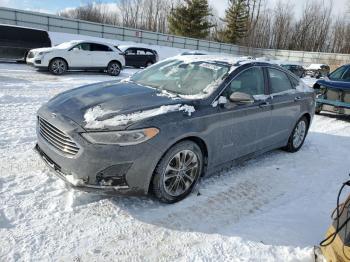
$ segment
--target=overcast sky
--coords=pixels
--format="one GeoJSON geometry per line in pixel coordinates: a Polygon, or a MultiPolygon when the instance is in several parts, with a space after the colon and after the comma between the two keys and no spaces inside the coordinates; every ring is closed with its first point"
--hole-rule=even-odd
{"type": "MultiPolygon", "coordinates": [[[[0,0],[0,6],[29,10],[35,10],[41,12],[55,13],[66,8],[76,7],[85,3],[89,1],[86,0],[0,0]]],[[[350,1],[350,0],[317,0],[320,1],[325,1],[325,3],[329,4],[333,1],[334,14],[344,13],[342,12],[346,7],[346,3],[350,1]]],[[[218,12],[220,16],[224,16],[225,9],[226,9],[228,4],[228,0],[209,0],[209,2],[218,12]]],[[[294,1],[286,0],[282,1],[288,1],[295,5],[295,10],[296,16],[300,15],[303,6],[307,0],[292,0],[294,1]]],[[[268,7],[273,7],[280,0],[264,0],[268,7]]],[[[110,3],[115,3],[117,0],[105,0],[101,2],[110,3]]]]}

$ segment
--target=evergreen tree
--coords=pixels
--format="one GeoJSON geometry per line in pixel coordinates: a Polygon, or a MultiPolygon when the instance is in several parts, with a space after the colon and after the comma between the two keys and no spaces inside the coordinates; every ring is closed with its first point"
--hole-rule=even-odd
{"type": "Polygon", "coordinates": [[[211,14],[208,3],[208,0],[184,0],[184,2],[173,9],[172,10],[168,18],[169,22],[169,29],[170,33],[181,36],[197,38],[206,38],[209,33],[209,29],[214,26],[209,22],[209,17],[211,14]]]}
{"type": "Polygon", "coordinates": [[[227,23],[226,30],[224,30],[223,35],[224,41],[235,44],[242,38],[245,37],[248,30],[249,20],[249,8],[247,0],[229,0],[229,7],[226,9],[224,21],[227,23]]]}

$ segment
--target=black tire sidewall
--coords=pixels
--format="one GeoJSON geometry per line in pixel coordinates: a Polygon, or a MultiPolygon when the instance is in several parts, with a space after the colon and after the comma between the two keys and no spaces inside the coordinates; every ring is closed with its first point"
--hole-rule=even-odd
{"type": "Polygon", "coordinates": [[[169,149],[161,159],[158,164],[155,170],[152,182],[153,191],[155,195],[161,202],[170,203],[174,203],[179,201],[183,199],[191,193],[193,189],[196,185],[202,173],[203,169],[203,154],[199,146],[195,143],[191,141],[183,141],[176,144],[169,149]],[[179,196],[174,197],[168,194],[165,190],[163,181],[164,179],[164,171],[172,157],[176,154],[183,150],[189,150],[193,151],[196,155],[199,162],[199,168],[198,173],[193,183],[188,190],[179,196]]]}

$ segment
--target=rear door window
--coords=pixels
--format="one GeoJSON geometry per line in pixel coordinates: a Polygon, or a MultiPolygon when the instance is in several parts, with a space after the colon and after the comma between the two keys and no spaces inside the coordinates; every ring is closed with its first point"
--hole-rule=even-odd
{"type": "Polygon", "coordinates": [[[268,72],[270,85],[270,90],[271,94],[284,92],[289,90],[294,89],[286,73],[277,69],[272,68],[268,68],[268,72]]]}
{"type": "Polygon", "coordinates": [[[91,44],[87,43],[83,43],[76,45],[73,49],[77,48],[82,51],[91,51],[91,44]]]}
{"type": "Polygon", "coordinates": [[[111,52],[112,50],[112,49],[105,45],[92,43],[91,46],[91,51],[106,52],[111,52]]]}

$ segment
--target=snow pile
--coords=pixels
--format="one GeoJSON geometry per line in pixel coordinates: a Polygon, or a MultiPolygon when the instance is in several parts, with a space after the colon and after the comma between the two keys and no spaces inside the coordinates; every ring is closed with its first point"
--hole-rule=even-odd
{"type": "MultiPolygon", "coordinates": [[[[45,165],[33,151],[36,140],[35,128],[36,112],[40,106],[58,93],[86,84],[116,79],[105,74],[80,72],[67,74],[59,77],[39,72],[25,65],[15,64],[0,64],[1,98],[0,105],[0,261],[111,261],[115,260],[138,261],[297,261],[313,262],[312,247],[320,242],[331,222],[330,213],[335,208],[336,194],[343,181],[347,180],[350,166],[344,159],[348,154],[350,146],[350,119],[326,114],[315,116],[304,146],[297,154],[291,154],[278,150],[260,156],[241,165],[202,179],[195,192],[182,201],[173,205],[164,205],[147,197],[108,197],[68,190],[62,181],[49,174],[45,165]]],[[[117,79],[124,78],[137,70],[125,69],[117,79]]],[[[315,79],[307,78],[304,80],[312,85],[315,79]]]]}
{"type": "Polygon", "coordinates": [[[109,115],[117,114],[119,112],[107,110],[103,110],[100,106],[98,106],[88,109],[84,115],[84,118],[86,123],[85,127],[89,129],[102,129],[106,127],[110,127],[123,126],[128,124],[132,122],[136,122],[144,119],[171,112],[180,111],[185,111],[190,117],[195,110],[193,106],[178,104],[173,105],[164,105],[160,107],[152,109],[126,114],[118,115],[105,119],[109,115]]]}

